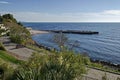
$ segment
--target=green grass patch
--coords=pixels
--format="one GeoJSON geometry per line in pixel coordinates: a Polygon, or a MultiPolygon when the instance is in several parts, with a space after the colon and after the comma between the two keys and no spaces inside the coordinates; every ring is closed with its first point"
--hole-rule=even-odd
{"type": "Polygon", "coordinates": [[[16,64],[21,64],[23,61],[17,59],[13,56],[9,54],[5,51],[0,50],[0,58],[6,61],[16,64]]]}
{"type": "Polygon", "coordinates": [[[113,68],[109,66],[102,65],[101,63],[92,63],[89,65],[87,65],[87,67],[96,69],[101,70],[103,71],[112,73],[120,75],[120,70],[119,72],[118,68],[113,68]]]}
{"type": "Polygon", "coordinates": [[[26,45],[27,48],[34,50],[38,52],[40,52],[44,49],[38,47],[34,45],[26,45]]]}

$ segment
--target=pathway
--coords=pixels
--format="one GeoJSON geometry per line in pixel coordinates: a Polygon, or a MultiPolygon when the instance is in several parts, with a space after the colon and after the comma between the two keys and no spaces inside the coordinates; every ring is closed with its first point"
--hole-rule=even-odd
{"type": "Polygon", "coordinates": [[[11,53],[13,55],[22,60],[26,60],[31,56],[34,51],[25,47],[20,48],[16,48],[16,46],[17,44],[11,42],[9,38],[7,37],[1,37],[0,40],[1,43],[2,41],[7,51],[11,53]]]}

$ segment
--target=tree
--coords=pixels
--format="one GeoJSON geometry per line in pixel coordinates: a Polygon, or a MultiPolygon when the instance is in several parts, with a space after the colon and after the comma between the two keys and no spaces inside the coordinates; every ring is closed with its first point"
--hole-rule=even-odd
{"type": "Polygon", "coordinates": [[[16,23],[21,26],[22,26],[24,25],[20,22],[16,23]]]}
{"type": "Polygon", "coordinates": [[[1,15],[0,16],[0,23],[2,23],[3,19],[1,15]]]}
{"type": "Polygon", "coordinates": [[[64,35],[66,34],[64,34],[61,32],[56,34],[53,36],[53,40],[59,47],[61,51],[62,49],[65,45],[65,44],[68,40],[68,38],[64,35]]]}
{"type": "Polygon", "coordinates": [[[1,17],[3,17],[3,19],[8,20],[10,20],[16,23],[17,23],[17,21],[13,16],[12,14],[5,14],[1,17]]]}

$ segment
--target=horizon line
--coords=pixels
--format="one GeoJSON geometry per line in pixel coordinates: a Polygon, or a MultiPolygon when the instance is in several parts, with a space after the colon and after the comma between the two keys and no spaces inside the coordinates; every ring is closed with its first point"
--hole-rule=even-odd
{"type": "Polygon", "coordinates": [[[47,21],[43,21],[37,22],[39,21],[33,22],[35,21],[31,22],[33,21],[18,21],[24,23],[24,22],[28,23],[26,22],[31,23],[120,23],[120,22],[55,22],[51,21],[53,22],[47,21]]]}

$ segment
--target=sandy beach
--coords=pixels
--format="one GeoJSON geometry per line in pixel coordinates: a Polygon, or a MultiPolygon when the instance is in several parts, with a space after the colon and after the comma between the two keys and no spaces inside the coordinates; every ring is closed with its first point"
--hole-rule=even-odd
{"type": "Polygon", "coordinates": [[[32,30],[29,30],[32,36],[33,35],[37,34],[41,34],[50,33],[46,31],[36,30],[30,29],[32,30]]]}

